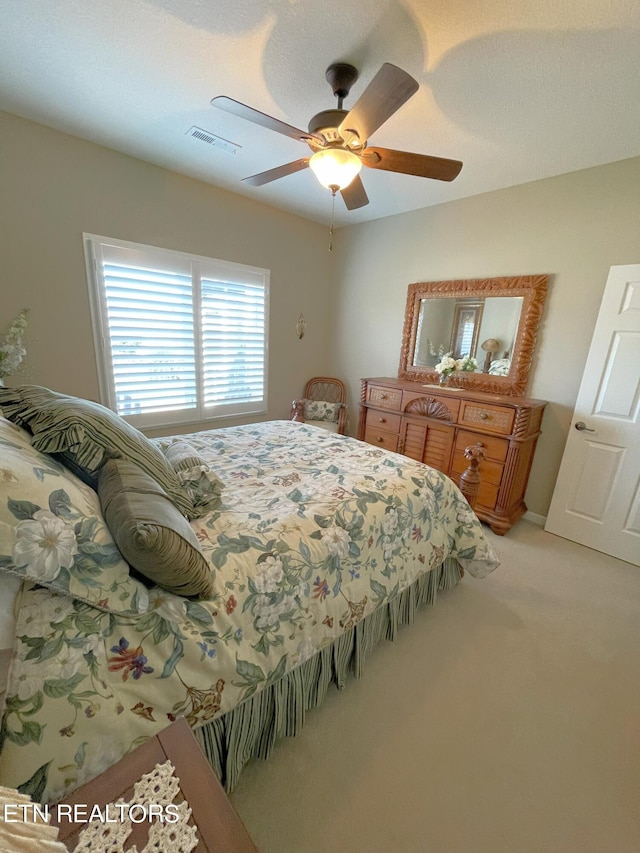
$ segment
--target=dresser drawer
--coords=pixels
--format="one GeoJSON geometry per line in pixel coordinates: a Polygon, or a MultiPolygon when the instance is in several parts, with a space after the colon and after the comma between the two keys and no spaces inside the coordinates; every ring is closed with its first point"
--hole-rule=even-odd
{"type": "Polygon", "coordinates": [[[501,462],[505,461],[508,450],[508,441],[493,435],[482,435],[465,431],[458,431],[455,444],[455,452],[463,455],[466,447],[478,444],[482,445],[484,452],[486,458],[501,462]]]}
{"type": "Polygon", "coordinates": [[[376,407],[394,410],[398,410],[401,408],[402,390],[397,388],[392,388],[383,386],[369,385],[367,389],[367,403],[376,407]]]}
{"type": "Polygon", "coordinates": [[[392,432],[398,432],[400,427],[401,418],[400,414],[393,413],[371,409],[367,409],[366,428],[371,428],[377,430],[382,430],[392,432]]]}
{"type": "Polygon", "coordinates": [[[515,410],[511,408],[470,402],[461,401],[461,409],[458,423],[463,426],[472,426],[476,428],[506,435],[510,434],[515,416],[515,410]]]}
{"type": "Polygon", "coordinates": [[[387,450],[396,452],[398,441],[398,434],[377,429],[376,427],[366,427],[364,440],[368,443],[387,450]]]}
{"type": "Polygon", "coordinates": [[[424,392],[404,391],[402,397],[402,411],[411,414],[418,414],[424,416],[452,422],[456,421],[460,406],[460,400],[435,395],[426,387],[424,392]]]}
{"type": "Polygon", "coordinates": [[[526,510],[524,497],[545,403],[541,401],[463,388],[450,389],[414,380],[380,376],[361,380],[360,409],[358,423],[358,438],[373,446],[388,450],[422,462],[445,473],[458,483],[461,476],[470,466],[463,453],[467,447],[480,444],[485,452],[479,471],[481,480],[477,495],[470,494],[479,518],[489,523],[495,534],[504,535],[526,510]]]}

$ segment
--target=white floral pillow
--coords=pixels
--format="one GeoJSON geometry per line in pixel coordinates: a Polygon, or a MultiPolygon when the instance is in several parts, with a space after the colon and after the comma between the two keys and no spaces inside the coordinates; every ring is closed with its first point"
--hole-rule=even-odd
{"type": "Polygon", "coordinates": [[[61,464],[48,455],[35,450],[25,430],[0,417],[0,570],[31,580],[56,592],[84,601],[104,610],[119,613],[143,613],[148,608],[148,592],[144,585],[130,576],[129,567],[121,555],[102,516],[98,495],[61,464]]]}
{"type": "Polygon", "coordinates": [[[325,421],[334,423],[338,421],[339,413],[341,407],[341,403],[334,403],[328,402],[303,399],[303,408],[305,420],[316,421],[325,421]]]}

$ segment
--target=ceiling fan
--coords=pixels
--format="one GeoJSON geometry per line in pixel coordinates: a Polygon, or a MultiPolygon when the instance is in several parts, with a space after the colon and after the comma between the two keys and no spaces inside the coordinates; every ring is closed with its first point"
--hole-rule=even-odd
{"type": "Polygon", "coordinates": [[[459,161],[366,145],[368,138],[418,90],[420,84],[406,72],[394,65],[385,62],[350,111],[343,109],[343,101],[358,78],[358,70],[348,63],[334,63],[326,70],[326,78],[338,100],[337,108],[319,112],[311,118],[306,132],[226,96],[213,97],[211,104],[237,116],[305,143],[313,151],[311,155],[243,179],[250,186],[260,186],[310,167],[322,185],[330,189],[333,195],[340,191],[347,208],[353,210],[370,203],[358,172],[362,166],[450,182],[460,173],[463,163],[459,161]]]}

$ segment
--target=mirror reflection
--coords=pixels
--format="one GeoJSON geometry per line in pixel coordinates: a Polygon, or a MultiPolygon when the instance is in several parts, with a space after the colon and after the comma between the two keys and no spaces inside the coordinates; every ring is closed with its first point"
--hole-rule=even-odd
{"type": "Polygon", "coordinates": [[[533,352],[550,276],[537,275],[426,282],[416,282],[408,286],[398,377],[423,384],[439,384],[440,374],[434,367],[449,350],[461,359],[468,352],[476,360],[478,369],[474,372],[456,371],[450,376],[450,386],[497,394],[521,395],[525,393],[532,362],[533,352]]]}
{"type": "Polygon", "coordinates": [[[422,298],[420,304],[413,361],[413,367],[434,368],[444,355],[451,353],[454,359],[469,355],[477,359],[477,372],[498,376],[505,376],[509,374],[523,303],[523,297],[501,296],[490,296],[477,298],[422,298]]]}

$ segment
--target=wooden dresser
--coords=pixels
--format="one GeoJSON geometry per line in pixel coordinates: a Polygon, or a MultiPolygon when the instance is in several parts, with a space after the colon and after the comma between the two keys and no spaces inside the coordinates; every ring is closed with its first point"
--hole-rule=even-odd
{"type": "Polygon", "coordinates": [[[504,535],[526,510],[524,497],[546,401],[459,389],[450,389],[398,379],[384,378],[361,379],[361,399],[358,438],[372,444],[418,460],[442,471],[459,484],[460,475],[469,466],[463,454],[466,447],[476,444],[482,445],[485,457],[478,470],[482,478],[475,507],[478,517],[489,524],[495,534],[504,535]]]}

